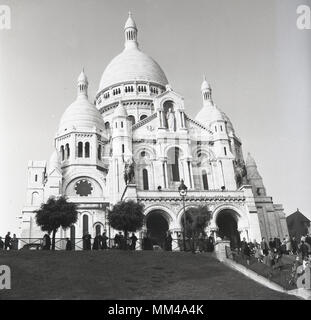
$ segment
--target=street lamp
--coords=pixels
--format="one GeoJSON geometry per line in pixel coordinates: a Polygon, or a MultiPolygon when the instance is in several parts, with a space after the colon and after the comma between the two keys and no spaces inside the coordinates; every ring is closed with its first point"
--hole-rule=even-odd
{"type": "Polygon", "coordinates": [[[186,234],[186,220],[185,203],[185,198],[187,194],[187,187],[184,183],[184,181],[182,178],[180,186],[178,187],[179,193],[182,198],[183,202],[183,209],[184,213],[183,222],[183,241],[184,251],[186,251],[186,240],[185,242],[186,234]]]}

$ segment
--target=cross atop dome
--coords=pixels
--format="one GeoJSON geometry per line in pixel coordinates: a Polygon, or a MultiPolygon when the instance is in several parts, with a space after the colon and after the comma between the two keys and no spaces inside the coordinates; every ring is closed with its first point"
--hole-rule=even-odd
{"type": "Polygon", "coordinates": [[[138,48],[137,35],[138,30],[136,26],[136,24],[132,16],[131,12],[128,13],[128,18],[125,24],[124,30],[125,34],[125,48],[138,48]]]}

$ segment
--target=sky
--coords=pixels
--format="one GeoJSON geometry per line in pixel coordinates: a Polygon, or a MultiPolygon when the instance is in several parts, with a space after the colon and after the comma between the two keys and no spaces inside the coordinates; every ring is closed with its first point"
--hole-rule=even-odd
{"type": "Polygon", "coordinates": [[[152,0],[26,0],[0,0],[0,4],[8,5],[11,9],[11,30],[0,30],[0,164],[2,182],[0,186],[1,203],[0,216],[0,236],[9,231],[18,232],[17,218],[22,210],[26,193],[28,160],[48,160],[53,150],[53,140],[62,114],[76,96],[76,80],[83,66],[89,80],[89,96],[92,102],[98,89],[100,77],[111,59],[123,50],[124,42],[123,28],[129,11],[131,11],[138,27],[138,39],[141,49],[152,57],[161,65],[173,89],[184,97],[187,114],[194,117],[202,106],[200,88],[204,73],[213,87],[213,100],[231,119],[237,135],[241,138],[245,157],[249,151],[255,159],[269,195],[273,197],[274,203],[283,203],[286,214],[292,214],[297,208],[311,219],[310,185],[311,169],[310,121],[311,111],[311,30],[299,30],[296,25],[297,15],[297,6],[303,4],[311,6],[311,0],[152,0]]]}

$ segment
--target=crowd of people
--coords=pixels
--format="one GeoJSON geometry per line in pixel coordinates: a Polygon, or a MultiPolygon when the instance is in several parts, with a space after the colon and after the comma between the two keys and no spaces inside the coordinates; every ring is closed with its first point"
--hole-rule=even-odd
{"type": "Polygon", "coordinates": [[[18,239],[15,234],[14,233],[12,238],[10,232],[8,232],[3,240],[1,236],[0,237],[0,250],[18,250],[18,239]]]}
{"type": "Polygon", "coordinates": [[[309,255],[311,255],[311,234],[306,234],[308,235],[301,237],[299,240],[295,237],[291,237],[287,236],[281,241],[278,237],[272,238],[268,241],[263,237],[260,243],[255,240],[252,242],[247,242],[245,238],[241,241],[238,250],[246,260],[249,265],[252,256],[254,258],[259,262],[263,263],[274,269],[282,269],[282,255],[296,255],[301,258],[301,262],[309,259],[309,255]]]}
{"type": "MultiPolygon", "coordinates": [[[[120,231],[114,235],[113,239],[109,239],[106,233],[98,234],[93,238],[89,233],[84,234],[81,240],[67,238],[63,239],[56,239],[55,249],[64,249],[68,251],[77,249],[88,250],[102,250],[109,249],[132,250],[136,250],[138,241],[141,244],[140,249],[145,250],[160,250],[171,251],[176,250],[198,252],[212,252],[214,249],[214,239],[212,236],[208,237],[204,233],[200,233],[197,237],[186,237],[184,242],[183,239],[183,234],[180,232],[176,234],[177,238],[173,239],[171,231],[167,231],[165,237],[159,243],[159,239],[154,239],[149,232],[144,233],[140,241],[134,233],[125,235],[120,231]],[[173,244],[175,241],[175,247],[173,244]]],[[[46,233],[41,240],[38,239],[34,242],[29,244],[24,242],[24,248],[19,248],[19,240],[14,233],[12,238],[10,232],[8,232],[4,240],[0,236],[0,250],[13,250],[34,248],[44,250],[52,250],[52,240],[50,234],[46,233]]]]}

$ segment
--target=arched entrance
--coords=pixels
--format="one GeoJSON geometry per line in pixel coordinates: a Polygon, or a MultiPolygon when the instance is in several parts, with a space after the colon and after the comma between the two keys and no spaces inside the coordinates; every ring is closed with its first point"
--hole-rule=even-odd
{"type": "Polygon", "coordinates": [[[218,236],[222,238],[223,239],[227,238],[226,239],[230,240],[231,247],[236,248],[239,246],[240,240],[240,236],[238,230],[237,217],[237,213],[234,211],[230,209],[224,209],[218,213],[216,220],[216,223],[218,227],[218,236]]]}
{"type": "Polygon", "coordinates": [[[158,245],[162,247],[163,247],[166,234],[166,233],[169,229],[169,225],[167,220],[164,215],[166,214],[163,211],[159,210],[154,210],[147,215],[146,220],[147,232],[152,241],[153,245],[158,245]]]}

